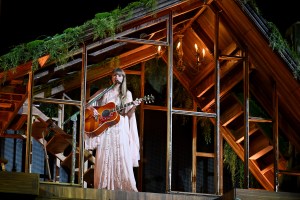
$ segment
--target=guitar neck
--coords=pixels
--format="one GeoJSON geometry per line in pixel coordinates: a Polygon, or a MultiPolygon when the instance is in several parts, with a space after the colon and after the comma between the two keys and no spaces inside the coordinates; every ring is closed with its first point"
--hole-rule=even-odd
{"type": "Polygon", "coordinates": [[[133,101],[128,103],[127,103],[123,105],[117,106],[113,109],[112,108],[111,112],[120,111],[131,105],[134,105],[133,101]]]}
{"type": "MultiPolygon", "coordinates": [[[[130,102],[120,106],[115,106],[115,108],[113,109],[108,110],[111,112],[120,111],[127,107],[127,106],[134,105],[134,101],[130,102]]],[[[154,100],[154,98],[152,94],[151,96],[149,95],[147,96],[142,97],[144,98],[135,99],[141,101],[145,101],[146,103],[149,102],[153,102],[154,100]]]]}

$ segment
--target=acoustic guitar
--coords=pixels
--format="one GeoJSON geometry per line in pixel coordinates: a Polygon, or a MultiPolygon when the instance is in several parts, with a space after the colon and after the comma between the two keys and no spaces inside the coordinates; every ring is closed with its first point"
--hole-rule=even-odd
{"type": "MultiPolygon", "coordinates": [[[[134,101],[133,101],[120,106],[116,106],[114,102],[110,102],[105,105],[101,106],[95,106],[94,108],[98,111],[99,115],[98,116],[94,116],[92,111],[87,109],[86,108],[85,121],[85,133],[90,137],[94,137],[99,135],[109,127],[110,127],[118,123],[120,119],[120,116],[119,111],[120,111],[131,105],[134,105],[134,101]]],[[[154,96],[152,95],[147,95],[142,98],[136,99],[148,103],[154,102],[154,96]]]]}

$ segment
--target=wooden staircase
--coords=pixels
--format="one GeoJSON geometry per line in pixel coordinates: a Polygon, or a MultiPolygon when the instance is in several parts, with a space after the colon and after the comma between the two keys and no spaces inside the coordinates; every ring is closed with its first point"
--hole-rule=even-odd
{"type": "MultiPolygon", "coordinates": [[[[274,154],[272,142],[272,138],[268,137],[263,127],[266,126],[271,127],[272,131],[272,120],[261,117],[249,117],[249,154],[250,170],[253,175],[257,178],[261,185],[269,190],[273,190],[274,184],[274,154]]],[[[240,151],[236,151],[237,155],[244,161],[244,118],[243,105],[236,96],[237,95],[231,93],[231,94],[226,95],[222,101],[221,105],[230,103],[231,104],[226,111],[221,113],[222,134],[226,141],[231,144],[235,146],[234,148],[242,149],[240,151]],[[227,112],[227,110],[231,110],[229,115],[227,112]]],[[[284,157],[280,154],[278,164],[280,170],[286,169],[286,164],[287,162],[284,157]]]]}
{"type": "Polygon", "coordinates": [[[8,129],[15,130],[20,130],[24,124],[27,120],[27,116],[19,112],[23,105],[23,104],[27,98],[27,88],[23,80],[11,80],[1,85],[0,90],[0,136],[5,137],[19,137],[19,136],[5,133],[7,132],[4,131],[8,129]]]}
{"type": "MultiPolygon", "coordinates": [[[[243,94],[243,67],[233,67],[242,63],[238,61],[233,64],[227,63],[223,63],[223,69],[221,69],[220,90],[220,131],[222,136],[235,152],[241,160],[244,160],[244,109],[242,99],[239,99],[238,94],[243,94]]],[[[267,190],[272,191],[274,190],[274,155],[272,138],[272,134],[268,136],[264,127],[271,128],[271,134],[272,132],[272,120],[263,116],[251,116],[253,107],[250,104],[249,129],[249,169],[250,171],[261,185],[267,190]]],[[[190,79],[193,85],[185,84],[192,93],[192,95],[203,112],[215,112],[215,83],[213,66],[206,66],[201,73],[197,74],[194,79],[190,79]]],[[[287,160],[280,154],[278,164],[279,170],[286,170],[287,160]]],[[[189,77],[189,72],[185,72],[179,76],[184,77],[189,77]]],[[[216,123],[214,119],[211,119],[212,123],[216,123]]]]}
{"type": "MultiPolygon", "coordinates": [[[[19,80],[13,80],[1,85],[0,92],[0,137],[11,138],[26,139],[27,137],[26,133],[27,125],[27,88],[23,81],[19,80]],[[18,131],[18,134],[12,134],[12,132],[6,130],[18,131]]],[[[34,120],[32,124],[32,137],[41,143],[41,145],[45,145],[45,149],[59,160],[60,166],[56,167],[63,167],[71,172],[72,162],[72,151],[68,156],[63,156],[66,149],[71,147],[73,142],[72,135],[65,133],[66,132],[56,125],[56,122],[50,119],[37,108],[33,105],[32,112],[34,120]],[[51,135],[50,136],[50,132],[55,134],[51,135]]],[[[90,179],[93,177],[93,168],[89,169],[86,169],[86,173],[84,173],[85,180],[91,188],[94,182],[90,179]]],[[[84,161],[89,161],[88,166],[90,167],[94,165],[94,158],[91,152],[84,150],[84,161]]],[[[78,172],[78,159],[79,151],[77,146],[76,153],[76,158],[75,171],[78,172]]]]}
{"type": "MultiPolygon", "coordinates": [[[[69,150],[72,146],[73,142],[75,142],[76,146],[75,155],[76,153],[75,161],[74,166],[75,164],[75,176],[78,176],[79,166],[79,149],[77,141],[73,141],[72,135],[65,133],[61,128],[57,126],[55,122],[50,119],[46,121],[40,118],[36,118],[38,119],[34,122],[32,126],[32,136],[42,144],[46,144],[45,147],[46,150],[53,155],[58,159],[60,164],[56,166],[57,168],[62,167],[71,173],[72,171],[72,164],[73,153],[69,150]],[[47,140],[44,138],[49,137],[50,132],[54,133],[51,137],[47,140]],[[48,134],[44,135],[43,136],[43,132],[48,134]],[[66,152],[69,155],[65,156],[66,152]]],[[[83,181],[87,182],[87,187],[93,187],[93,181],[91,171],[93,174],[94,157],[90,151],[84,149],[84,162],[88,162],[88,168],[84,169],[84,177],[83,181]]],[[[60,181],[54,178],[53,181],[60,181]]],[[[56,176],[60,176],[57,173],[56,176]]]]}

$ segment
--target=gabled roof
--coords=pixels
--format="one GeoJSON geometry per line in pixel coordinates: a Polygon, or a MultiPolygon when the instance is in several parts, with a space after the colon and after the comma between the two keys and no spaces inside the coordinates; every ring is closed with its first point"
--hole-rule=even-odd
{"type": "MultiPolygon", "coordinates": [[[[162,60],[168,61],[166,50],[167,38],[167,22],[171,14],[173,22],[174,58],[174,74],[195,100],[202,111],[209,112],[215,109],[214,93],[215,79],[215,55],[219,56],[221,83],[220,87],[221,105],[221,131],[225,139],[242,159],[243,155],[243,133],[241,127],[243,123],[243,102],[239,101],[238,94],[243,93],[244,67],[249,65],[249,81],[250,99],[254,99],[264,110],[267,117],[277,116],[277,111],[274,106],[274,90],[278,96],[278,119],[279,133],[288,139],[299,152],[300,148],[300,136],[297,132],[300,128],[300,107],[298,106],[300,97],[299,83],[294,76],[297,65],[286,48],[276,52],[270,46],[270,32],[265,20],[255,13],[248,4],[244,4],[240,1],[206,1],[192,0],[188,1],[174,0],[159,0],[156,8],[152,11],[148,9],[141,8],[134,10],[130,19],[121,19],[122,29],[118,30],[114,36],[93,41],[93,30],[87,31],[81,48],[73,53],[67,63],[63,65],[58,65],[54,62],[41,62],[40,68],[35,72],[34,81],[34,95],[45,97],[51,97],[80,87],[82,61],[86,58],[87,70],[87,83],[91,83],[108,75],[115,57],[118,57],[119,66],[125,69],[140,63],[157,57],[157,46],[162,44],[163,48],[162,60]],[[183,51],[183,66],[178,66],[177,62],[176,47],[180,35],[182,35],[183,51]],[[197,64],[194,47],[196,43],[199,49],[205,51],[205,57],[197,64]],[[86,47],[86,56],[82,54],[86,47]]],[[[269,121],[261,116],[252,116],[250,129],[253,133],[253,147],[256,151],[250,152],[253,161],[249,164],[255,176],[266,189],[273,190],[272,168],[267,160],[272,156],[272,139],[266,139],[262,130],[254,123],[265,121],[269,121]],[[258,139],[264,147],[254,145],[258,139]]],[[[1,72],[0,77],[7,79],[1,89],[2,115],[4,120],[1,124],[3,128],[7,128],[18,111],[16,102],[21,102],[23,98],[13,99],[12,93],[18,90],[20,80],[27,80],[31,67],[30,62],[16,68],[14,72],[1,72]],[[10,93],[6,98],[6,90],[10,93]],[[5,115],[6,111],[14,111],[5,115]],[[12,102],[16,105],[8,105],[12,102]]],[[[204,55],[200,53],[200,57],[204,55]]]]}

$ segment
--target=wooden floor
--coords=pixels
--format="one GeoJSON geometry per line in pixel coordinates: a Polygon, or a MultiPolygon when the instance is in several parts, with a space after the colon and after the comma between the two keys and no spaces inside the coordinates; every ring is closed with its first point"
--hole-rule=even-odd
{"type": "Polygon", "coordinates": [[[84,200],[82,199],[94,200],[98,199],[105,200],[213,200],[220,199],[221,196],[215,195],[187,193],[174,194],[176,193],[168,194],[155,193],[139,192],[128,192],[120,191],[104,190],[88,188],[83,188],[78,185],[63,184],[59,183],[43,182],[39,182],[39,175],[31,173],[7,172],[0,172],[0,199],[3,200],[17,199],[36,200],[55,200],[70,199],[84,200]]]}
{"type": "Polygon", "coordinates": [[[64,186],[52,184],[40,184],[40,193],[37,199],[39,200],[58,199],[86,199],[117,200],[215,200],[220,199],[220,196],[215,195],[195,194],[163,194],[159,193],[137,192],[128,192],[120,191],[104,190],[87,188],[83,188],[71,186],[64,186]]]}
{"type": "Polygon", "coordinates": [[[169,194],[142,192],[130,192],[106,190],[87,188],[83,188],[77,185],[64,184],[58,183],[40,182],[37,174],[10,172],[0,172],[0,199],[3,200],[17,199],[36,200],[84,200],[82,199],[94,200],[98,199],[105,200],[220,200],[263,200],[267,199],[274,200],[278,199],[293,200],[300,200],[300,193],[273,192],[262,190],[257,190],[235,189],[228,193],[221,196],[215,195],[196,193],[177,193],[173,192],[169,194]]]}
{"type": "Polygon", "coordinates": [[[82,188],[78,186],[66,186],[59,184],[40,183],[39,188],[39,194],[37,195],[28,194],[12,193],[4,193],[0,192],[0,199],[3,200],[19,199],[34,200],[96,200],[216,200],[221,199],[221,196],[214,195],[200,194],[186,194],[182,193],[178,194],[165,194],[159,193],[137,192],[130,192],[120,191],[106,190],[86,188],[82,188]]]}
{"type": "Polygon", "coordinates": [[[280,192],[274,192],[262,190],[236,189],[233,191],[235,194],[235,198],[233,199],[246,200],[300,200],[300,193],[296,193],[280,192]]]}

